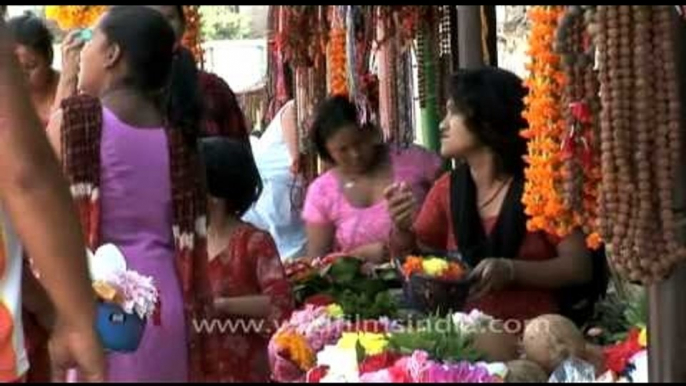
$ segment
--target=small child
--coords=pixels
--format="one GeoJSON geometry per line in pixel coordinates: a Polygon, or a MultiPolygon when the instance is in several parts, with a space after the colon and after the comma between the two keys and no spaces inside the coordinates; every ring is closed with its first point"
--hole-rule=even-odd
{"type": "Polygon", "coordinates": [[[205,382],[268,382],[270,378],[268,351],[269,334],[274,331],[277,323],[290,316],[294,303],[291,287],[286,277],[275,243],[269,234],[241,220],[242,215],[252,206],[261,193],[261,179],[248,144],[224,138],[213,137],[202,140],[200,148],[205,167],[208,192],[208,213],[209,219],[208,236],[209,276],[217,314],[226,316],[226,322],[234,323],[230,330],[211,332],[206,341],[205,382]]]}

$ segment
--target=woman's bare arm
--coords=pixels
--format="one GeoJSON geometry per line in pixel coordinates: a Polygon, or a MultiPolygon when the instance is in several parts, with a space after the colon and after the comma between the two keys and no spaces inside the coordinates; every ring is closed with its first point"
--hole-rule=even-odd
{"type": "Polygon", "coordinates": [[[16,61],[11,40],[2,21],[0,21],[0,145],[4,149],[0,156],[0,199],[28,253],[32,257],[41,276],[41,280],[57,312],[57,319],[51,347],[55,378],[60,378],[65,375],[66,367],[77,365],[86,380],[104,380],[104,357],[94,329],[95,301],[89,277],[81,229],[67,184],[61,173],[59,165],[45,135],[44,130],[31,103],[22,74],[16,61]]]}
{"type": "Polygon", "coordinates": [[[531,261],[513,260],[515,283],[522,286],[534,288],[549,288],[554,289],[566,286],[588,283],[592,277],[592,266],[591,255],[586,247],[583,234],[577,231],[568,236],[559,243],[557,247],[558,256],[552,259],[544,261],[531,261]]]}
{"type": "Polygon", "coordinates": [[[310,224],[306,224],[307,244],[308,257],[313,258],[323,257],[331,253],[333,248],[334,235],[335,229],[333,225],[325,224],[310,224]]]}
{"type": "Polygon", "coordinates": [[[232,297],[225,297],[219,298],[214,301],[214,307],[221,313],[236,316],[245,316],[255,318],[267,318],[271,311],[271,300],[269,296],[265,295],[250,295],[252,296],[232,297]]]}

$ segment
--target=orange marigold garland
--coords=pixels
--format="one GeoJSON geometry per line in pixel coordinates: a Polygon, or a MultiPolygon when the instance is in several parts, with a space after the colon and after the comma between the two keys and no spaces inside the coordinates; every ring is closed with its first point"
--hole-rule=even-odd
{"type": "Polygon", "coordinates": [[[523,196],[523,202],[526,208],[526,213],[530,218],[527,225],[530,231],[542,230],[560,236],[567,236],[575,226],[579,225],[578,219],[565,207],[561,187],[561,168],[562,162],[560,152],[561,146],[560,139],[565,131],[566,124],[560,106],[560,102],[566,82],[566,77],[560,69],[560,58],[553,50],[555,32],[565,8],[561,6],[533,6],[529,13],[532,24],[528,54],[532,62],[527,66],[531,76],[525,81],[530,93],[525,99],[525,108],[524,116],[530,125],[521,135],[528,139],[528,148],[525,190],[523,196]]]}
{"type": "Polygon", "coordinates": [[[52,20],[56,22],[61,30],[69,30],[77,28],[83,28],[92,27],[103,13],[107,10],[108,6],[100,5],[89,5],[85,6],[45,6],[45,15],[48,20],[52,20]]]}
{"type": "Polygon", "coordinates": [[[202,46],[202,42],[201,29],[202,25],[201,16],[199,12],[199,5],[183,5],[186,28],[182,41],[183,46],[191,51],[200,68],[204,68],[204,50],[202,46]]]}
{"type": "Polygon", "coordinates": [[[329,76],[329,90],[330,94],[348,96],[347,74],[346,33],[344,18],[341,11],[338,6],[334,6],[332,12],[332,26],[330,31],[329,52],[327,56],[329,60],[328,66],[329,76]]]}

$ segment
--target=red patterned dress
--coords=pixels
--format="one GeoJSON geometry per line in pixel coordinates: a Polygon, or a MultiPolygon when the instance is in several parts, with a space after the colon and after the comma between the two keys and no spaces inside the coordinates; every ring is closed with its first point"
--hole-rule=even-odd
{"type": "MultiPolygon", "coordinates": [[[[450,174],[446,173],[438,179],[428,195],[414,224],[415,234],[419,244],[432,249],[453,251],[457,249],[457,240],[455,240],[453,219],[451,218],[450,193],[450,174]]],[[[519,321],[525,321],[543,314],[558,312],[558,305],[553,291],[541,289],[516,287],[489,294],[465,306],[467,310],[476,308],[485,313],[504,320],[513,319],[519,321]]],[[[533,261],[538,261],[551,259],[557,256],[556,246],[561,240],[550,235],[540,232],[528,232],[526,235],[515,259],[533,261]]],[[[487,233],[491,232],[497,219],[493,218],[483,219],[484,228],[487,233]]]]}
{"type": "MultiPolygon", "coordinates": [[[[278,323],[289,317],[294,305],[291,287],[286,275],[273,239],[269,234],[249,224],[243,224],[231,234],[227,248],[210,262],[209,273],[214,298],[265,295],[271,296],[271,313],[264,323],[262,331],[230,331],[231,327],[223,332],[216,330],[207,337],[205,368],[205,382],[269,382],[270,374],[267,350],[270,334],[274,332],[278,323]]],[[[249,318],[229,317],[219,318],[226,327],[231,321],[233,326],[251,326],[249,318]]],[[[260,326],[260,320],[255,320],[254,326],[260,326]]]]}

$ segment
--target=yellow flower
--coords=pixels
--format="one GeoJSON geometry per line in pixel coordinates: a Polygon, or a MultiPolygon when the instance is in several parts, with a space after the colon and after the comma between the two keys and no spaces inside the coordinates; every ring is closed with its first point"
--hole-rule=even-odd
{"type": "Polygon", "coordinates": [[[341,318],[344,316],[344,312],[341,306],[337,304],[331,304],[327,307],[326,311],[329,316],[333,318],[341,318]]]}
{"type": "Polygon", "coordinates": [[[423,269],[426,274],[432,276],[440,276],[444,271],[448,269],[449,265],[447,261],[442,259],[436,258],[431,258],[423,261],[423,269]]]}
{"type": "Polygon", "coordinates": [[[647,331],[646,327],[643,327],[640,332],[638,339],[638,342],[641,347],[647,347],[647,331]]]}
{"type": "Polygon", "coordinates": [[[369,333],[363,332],[365,333],[343,333],[336,346],[343,349],[350,349],[355,348],[358,342],[364,348],[366,355],[375,355],[383,353],[388,345],[388,341],[383,334],[369,333]]]}
{"type": "Polygon", "coordinates": [[[91,27],[107,9],[107,6],[92,6],[46,6],[45,13],[47,19],[55,21],[62,30],[68,30],[76,28],[82,28],[91,27]]]}

